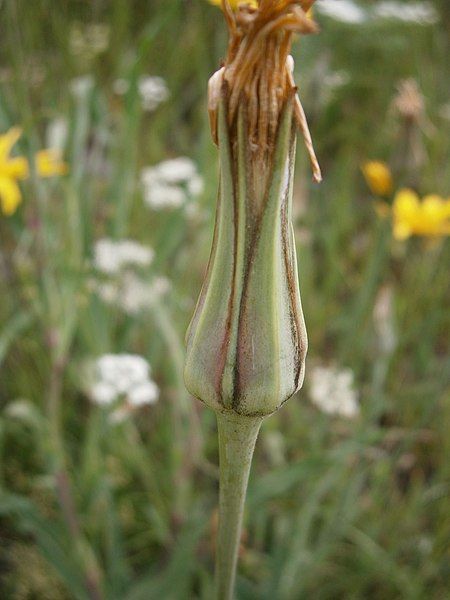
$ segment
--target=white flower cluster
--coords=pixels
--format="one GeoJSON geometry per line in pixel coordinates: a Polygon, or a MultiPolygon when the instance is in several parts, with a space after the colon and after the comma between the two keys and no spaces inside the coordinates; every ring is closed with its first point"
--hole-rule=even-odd
{"type": "Polygon", "coordinates": [[[374,16],[379,18],[397,20],[409,23],[428,25],[436,24],[439,20],[439,16],[434,6],[429,2],[418,2],[405,4],[401,2],[386,0],[377,4],[373,9],[374,16]]]}
{"type": "Polygon", "coordinates": [[[103,406],[114,406],[114,410],[111,414],[112,421],[117,422],[122,420],[132,413],[137,408],[155,403],[159,396],[159,388],[150,376],[150,366],[144,358],[138,355],[128,354],[105,354],[96,360],[91,367],[91,382],[88,389],[89,398],[96,404],[103,406]]]}
{"type": "Polygon", "coordinates": [[[94,289],[101,299],[108,304],[115,305],[129,315],[135,315],[149,308],[170,290],[171,285],[169,280],[165,277],[161,276],[156,276],[149,282],[144,281],[131,272],[126,272],[119,280],[103,282],[95,282],[94,289]]]}
{"type": "MultiPolygon", "coordinates": [[[[156,76],[141,76],[138,81],[138,90],[141,100],[143,110],[150,112],[154,111],[160,104],[168,99],[170,94],[165,81],[162,77],[156,76]]],[[[113,89],[116,94],[121,95],[125,94],[129,88],[129,81],[123,78],[118,78],[113,84],[113,89]]]]}
{"type": "Polygon", "coordinates": [[[354,388],[354,377],[353,372],[349,369],[344,369],[340,370],[332,367],[316,366],[311,371],[309,377],[309,391],[312,402],[321,410],[325,413],[337,415],[348,418],[355,418],[359,413],[359,407],[357,394],[354,388]]]}
{"type": "Polygon", "coordinates": [[[177,208],[186,205],[187,201],[201,194],[203,190],[203,179],[198,173],[195,163],[190,159],[186,157],[180,157],[172,159],[166,160],[152,167],[147,167],[142,170],[141,175],[141,181],[144,193],[144,200],[147,205],[155,210],[167,208],[177,208]]]}
{"type": "Polygon", "coordinates": [[[130,266],[141,267],[149,266],[152,262],[154,257],[154,252],[152,248],[142,245],[135,241],[126,239],[117,241],[107,238],[103,238],[96,242],[94,250],[94,265],[97,270],[106,274],[117,274],[125,268],[130,266]]]}
{"type": "Polygon", "coordinates": [[[374,5],[372,9],[366,9],[362,7],[353,0],[318,0],[315,6],[318,12],[336,21],[351,24],[360,24],[379,19],[386,19],[422,25],[431,25],[436,23],[439,19],[438,13],[432,4],[426,1],[410,3],[408,4],[394,0],[388,0],[380,2],[374,5]]]}
{"type": "Polygon", "coordinates": [[[167,86],[163,78],[154,76],[147,76],[139,78],[138,87],[141,98],[143,109],[150,112],[156,109],[158,105],[168,99],[169,93],[167,86]]]}
{"type": "Polygon", "coordinates": [[[128,315],[135,315],[149,308],[159,299],[169,291],[170,283],[167,278],[160,276],[154,276],[149,282],[136,274],[135,269],[149,266],[153,262],[154,252],[152,248],[127,239],[115,241],[108,238],[104,238],[97,241],[94,248],[93,266],[99,272],[106,276],[100,280],[95,279],[90,282],[91,289],[106,303],[118,307],[128,315]]]}
{"type": "Polygon", "coordinates": [[[73,96],[78,102],[82,103],[86,101],[86,99],[93,89],[95,85],[95,81],[93,75],[84,75],[72,79],[69,83],[69,87],[70,91],[73,96]]]}
{"type": "Polygon", "coordinates": [[[359,24],[365,22],[367,18],[366,12],[357,4],[352,0],[318,0],[315,7],[319,13],[337,21],[352,24],[359,24]]]}
{"type": "Polygon", "coordinates": [[[57,150],[61,152],[65,149],[69,128],[67,119],[63,117],[58,117],[49,122],[46,132],[46,146],[53,149],[57,150]]]}

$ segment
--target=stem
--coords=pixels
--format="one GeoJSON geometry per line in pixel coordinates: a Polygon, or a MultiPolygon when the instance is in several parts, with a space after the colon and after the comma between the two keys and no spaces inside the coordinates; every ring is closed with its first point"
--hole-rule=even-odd
{"type": "Polygon", "coordinates": [[[63,378],[66,360],[53,357],[50,377],[47,411],[50,424],[50,450],[52,457],[52,468],[55,478],[56,495],[64,521],[73,544],[75,554],[83,570],[83,577],[88,596],[92,600],[102,600],[103,596],[98,570],[96,564],[91,564],[86,555],[86,549],[73,494],[71,480],[67,468],[65,447],[61,425],[61,406],[63,378]]]}
{"type": "Polygon", "coordinates": [[[232,413],[217,413],[219,440],[220,477],[219,528],[216,553],[216,600],[232,600],[240,539],[244,506],[249,475],[253,453],[257,437],[263,418],[259,417],[248,417],[232,413]]]}
{"type": "Polygon", "coordinates": [[[349,317],[348,335],[343,340],[340,352],[342,363],[350,362],[350,356],[363,356],[363,352],[359,351],[365,342],[365,337],[363,334],[366,320],[373,306],[374,298],[380,282],[381,275],[386,266],[386,263],[389,258],[389,240],[391,235],[389,222],[386,220],[379,223],[376,240],[366,267],[358,295],[355,298],[349,317]]]}
{"type": "Polygon", "coordinates": [[[177,392],[176,399],[169,395],[171,401],[172,437],[172,467],[175,493],[174,502],[174,516],[176,521],[183,521],[188,510],[191,476],[194,465],[199,462],[203,442],[197,413],[191,409],[183,378],[184,360],[184,348],[168,312],[162,303],[156,301],[153,306],[153,313],[155,317],[155,322],[167,346],[173,365],[173,374],[177,392]],[[186,447],[191,448],[190,452],[185,451],[186,447]]]}

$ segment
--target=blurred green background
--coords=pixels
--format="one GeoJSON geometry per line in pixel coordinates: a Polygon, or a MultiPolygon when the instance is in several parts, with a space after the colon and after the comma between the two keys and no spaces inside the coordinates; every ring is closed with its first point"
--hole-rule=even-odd
{"type": "MultiPolygon", "coordinates": [[[[206,107],[206,83],[226,52],[227,33],[220,10],[201,0],[3,0],[0,4],[0,135],[18,125],[23,131],[11,154],[27,157],[31,166],[38,149],[58,149],[69,169],[66,175],[43,178],[33,166],[27,179],[19,182],[22,200],[13,215],[0,214],[0,597],[7,599],[211,599],[218,480],[215,415],[188,396],[183,384],[184,336],[201,284],[211,243],[218,171],[216,150],[210,138],[206,107]],[[162,161],[181,157],[191,159],[159,166],[162,161]]],[[[444,238],[415,236],[403,241],[393,238],[390,216],[380,217],[380,205],[360,171],[365,160],[385,160],[393,172],[393,190],[384,201],[390,203],[399,187],[410,186],[420,195],[450,196],[449,2],[362,2],[320,0],[314,12],[322,31],[295,44],[296,78],[325,178],[321,186],[313,185],[303,145],[299,140],[295,192],[295,222],[302,297],[310,343],[305,387],[263,426],[256,450],[249,489],[236,595],[240,599],[448,599],[450,571],[449,449],[449,247],[444,238]],[[407,79],[413,98],[398,93],[407,79]],[[417,109],[411,117],[404,105],[409,102],[417,109]]]]}

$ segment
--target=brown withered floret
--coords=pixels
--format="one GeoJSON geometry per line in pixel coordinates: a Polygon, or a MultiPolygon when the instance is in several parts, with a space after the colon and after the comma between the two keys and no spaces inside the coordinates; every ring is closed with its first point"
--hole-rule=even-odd
{"type": "Polygon", "coordinates": [[[293,61],[289,54],[293,35],[315,33],[318,28],[314,21],[306,15],[306,11],[311,7],[315,0],[260,0],[258,9],[242,2],[234,12],[227,0],[223,0],[222,4],[230,35],[228,49],[223,68],[212,77],[209,86],[209,108],[213,139],[217,142],[217,107],[219,98],[225,87],[228,104],[228,119],[230,127],[235,120],[240,103],[244,102],[246,106],[248,134],[251,143],[257,153],[269,152],[276,135],[280,114],[287,99],[295,94],[295,120],[304,138],[309,155],[315,181],[321,181],[321,174],[304,113],[293,78],[293,61]]]}

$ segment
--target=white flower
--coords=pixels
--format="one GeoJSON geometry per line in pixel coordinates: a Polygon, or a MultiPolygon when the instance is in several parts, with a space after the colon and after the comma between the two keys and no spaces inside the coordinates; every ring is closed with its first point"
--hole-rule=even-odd
{"type": "Polygon", "coordinates": [[[128,396],[128,401],[132,406],[137,407],[148,404],[152,404],[156,402],[158,398],[159,394],[159,389],[157,385],[152,381],[147,381],[135,386],[129,391],[128,396]]]}
{"type": "Polygon", "coordinates": [[[80,101],[84,101],[93,88],[95,83],[93,76],[89,75],[84,75],[71,80],[69,84],[69,88],[72,94],[76,100],[80,101]]]}
{"type": "Polygon", "coordinates": [[[144,167],[141,172],[141,182],[144,187],[160,183],[160,178],[158,174],[158,170],[157,167],[144,167]]]}
{"type": "Polygon", "coordinates": [[[202,194],[204,189],[204,183],[203,179],[200,175],[196,174],[191,177],[187,183],[187,187],[188,191],[191,196],[198,196],[202,194]]]}
{"type": "Polygon", "coordinates": [[[138,88],[142,103],[143,110],[152,111],[156,109],[158,105],[166,100],[169,96],[169,92],[166,84],[163,78],[152,76],[142,76],[138,82],[138,88]]]}
{"type": "Polygon", "coordinates": [[[13,401],[6,405],[4,409],[4,413],[8,416],[16,419],[21,420],[32,423],[35,423],[38,418],[39,420],[39,414],[37,409],[35,405],[30,401],[26,399],[21,398],[13,401]]]}
{"type": "Polygon", "coordinates": [[[154,257],[154,253],[153,249],[143,246],[136,242],[129,240],[122,240],[118,246],[122,263],[126,265],[147,266],[151,263],[154,257]]]}
{"type": "Polygon", "coordinates": [[[149,374],[149,365],[145,359],[139,355],[123,354],[107,354],[98,359],[96,366],[98,374],[100,380],[109,384],[114,387],[119,394],[127,393],[132,386],[147,379],[149,374]]]}
{"type": "Polygon", "coordinates": [[[117,391],[113,385],[104,381],[99,381],[92,385],[90,389],[90,396],[93,401],[97,404],[102,405],[108,405],[113,403],[117,398],[117,391]]]}
{"type": "Polygon", "coordinates": [[[143,189],[145,202],[151,209],[177,208],[187,205],[188,198],[192,198],[201,194],[203,190],[203,179],[198,173],[195,163],[190,159],[186,157],[178,157],[178,158],[166,160],[152,167],[147,167],[142,170],[141,175],[141,182],[143,189]]]}
{"type": "Polygon", "coordinates": [[[387,0],[379,3],[373,9],[373,13],[375,17],[425,25],[431,25],[436,23],[439,19],[438,13],[434,7],[430,2],[418,2],[406,4],[403,2],[391,1],[387,0]]]}
{"type": "Polygon", "coordinates": [[[62,152],[65,147],[68,134],[68,122],[66,118],[61,117],[57,117],[48,124],[46,134],[46,147],[54,149],[62,152]]]}
{"type": "Polygon", "coordinates": [[[186,202],[186,195],[182,188],[173,185],[169,185],[162,183],[155,183],[144,188],[144,202],[150,207],[156,210],[163,208],[179,208],[186,202]]]}
{"type": "Polygon", "coordinates": [[[316,366],[311,371],[309,377],[309,389],[311,400],[319,409],[328,414],[333,414],[349,418],[356,417],[359,413],[359,407],[357,394],[353,387],[354,381],[354,377],[353,372],[349,369],[344,369],[340,370],[332,367],[316,366]]]}
{"type": "Polygon", "coordinates": [[[100,271],[106,273],[114,273],[119,271],[121,265],[116,246],[114,241],[107,239],[102,239],[97,241],[94,248],[94,258],[93,263],[95,268],[100,271]]]}
{"type": "Polygon", "coordinates": [[[159,164],[156,171],[159,179],[167,183],[182,183],[189,180],[196,175],[197,171],[195,163],[190,159],[186,157],[180,157],[172,159],[166,160],[160,163],[159,164]]]}
{"type": "Polygon", "coordinates": [[[96,269],[109,277],[99,280],[92,278],[89,282],[89,289],[97,294],[105,303],[116,306],[128,314],[133,315],[150,308],[170,289],[170,283],[167,278],[159,276],[153,276],[150,280],[146,280],[133,271],[133,268],[148,266],[153,260],[154,252],[151,248],[130,240],[123,240],[115,241],[104,237],[95,244],[93,264],[96,269]]]}
{"type": "Polygon", "coordinates": [[[96,241],[94,252],[94,265],[96,269],[104,273],[111,274],[115,274],[121,271],[124,267],[131,266],[144,267],[150,265],[154,257],[154,252],[152,248],[140,244],[131,240],[122,240],[116,241],[106,238],[96,241]]]}
{"type": "Polygon", "coordinates": [[[94,403],[105,407],[114,404],[115,409],[111,416],[113,421],[117,422],[141,406],[155,403],[159,395],[159,388],[150,376],[150,365],[142,356],[131,354],[105,354],[95,361],[91,368],[91,383],[88,390],[89,396],[94,403]],[[117,405],[120,400],[121,404],[117,405]]]}
{"type": "Polygon", "coordinates": [[[146,309],[148,309],[170,289],[170,283],[168,279],[162,276],[156,277],[150,282],[143,281],[131,273],[126,275],[123,282],[122,287],[118,295],[117,303],[124,312],[128,314],[136,314],[146,309]]]}
{"type": "Polygon", "coordinates": [[[367,14],[365,10],[352,0],[317,0],[319,1],[314,5],[318,12],[337,21],[350,24],[360,24],[367,21],[367,14]]]}
{"type": "Polygon", "coordinates": [[[152,307],[154,303],[169,291],[171,287],[170,281],[166,277],[160,276],[155,276],[149,281],[143,280],[131,272],[125,272],[118,281],[110,282],[100,282],[92,281],[90,287],[105,303],[116,306],[129,315],[135,315],[152,307]]]}

